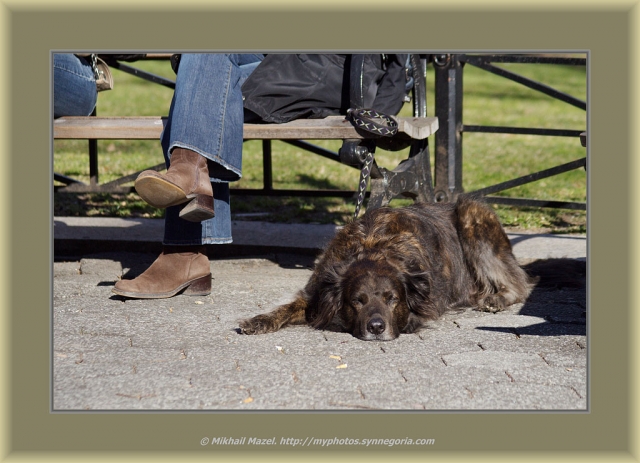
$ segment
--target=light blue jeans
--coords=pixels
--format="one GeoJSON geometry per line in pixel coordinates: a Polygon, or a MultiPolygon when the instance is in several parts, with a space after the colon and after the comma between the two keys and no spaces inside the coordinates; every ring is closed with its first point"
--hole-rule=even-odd
{"type": "Polygon", "coordinates": [[[93,112],[97,101],[97,90],[93,71],[88,61],[72,54],[54,53],[53,58],[53,74],[54,118],[65,116],[88,116],[93,112]]]}
{"type": "Polygon", "coordinates": [[[192,150],[209,159],[209,169],[214,195],[215,217],[199,223],[182,220],[178,214],[183,205],[166,208],[164,245],[177,245],[223,244],[232,242],[229,182],[240,179],[242,172],[242,151],[244,114],[241,85],[263,59],[263,55],[251,54],[216,54],[183,54],[180,61],[175,90],[166,126],[160,139],[166,163],[169,168],[172,149],[178,147],[192,150]]]}

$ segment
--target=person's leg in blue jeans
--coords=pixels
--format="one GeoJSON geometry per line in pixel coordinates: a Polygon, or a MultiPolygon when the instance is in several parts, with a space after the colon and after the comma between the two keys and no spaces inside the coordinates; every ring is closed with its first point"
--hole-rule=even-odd
{"type": "Polygon", "coordinates": [[[147,271],[134,280],[120,280],[113,291],[124,296],[143,298],[171,297],[184,289],[184,294],[201,295],[210,293],[211,277],[204,244],[227,243],[232,242],[228,182],[241,178],[244,111],[241,90],[242,83],[261,61],[262,55],[240,54],[184,54],[181,58],[173,100],[161,142],[168,169],[166,174],[149,171],[143,172],[136,181],[136,189],[146,202],[157,207],[166,207],[164,247],[163,252],[147,271]]]}
{"type": "Polygon", "coordinates": [[[97,92],[95,79],[92,68],[88,61],[75,55],[56,53],[53,57],[53,74],[54,118],[65,116],[88,116],[93,112],[97,101],[97,92]]]}

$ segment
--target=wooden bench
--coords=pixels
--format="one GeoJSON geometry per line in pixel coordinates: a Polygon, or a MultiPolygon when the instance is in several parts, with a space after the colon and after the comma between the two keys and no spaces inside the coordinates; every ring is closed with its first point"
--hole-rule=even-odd
{"type": "MultiPolygon", "coordinates": [[[[431,180],[427,138],[438,130],[438,119],[434,117],[395,117],[399,127],[396,139],[409,145],[418,143],[420,147],[414,152],[411,158],[401,164],[396,172],[377,167],[372,174],[372,197],[375,190],[375,199],[370,202],[371,206],[386,204],[394,197],[403,196],[415,198],[430,199],[431,180]]],[[[97,140],[101,139],[158,140],[166,122],[166,117],[63,117],[53,121],[53,139],[78,139],[97,140]]],[[[248,140],[288,140],[293,141],[331,139],[356,141],[368,138],[343,116],[332,116],[322,119],[304,119],[281,124],[244,124],[243,139],[248,140]]],[[[139,172],[102,184],[97,183],[97,153],[92,162],[92,182],[88,184],[54,173],[54,179],[66,184],[56,191],[69,192],[123,192],[132,190],[121,186],[134,180],[139,172]]],[[[164,169],[164,163],[149,168],[159,170],[164,169]]],[[[294,196],[305,193],[298,190],[289,192],[294,196]]],[[[342,196],[352,196],[354,192],[343,192],[342,196]]],[[[261,193],[265,190],[259,190],[252,193],[261,193]]],[[[310,146],[302,146],[308,150],[310,146]]]]}
{"type": "MultiPolygon", "coordinates": [[[[166,122],[166,117],[88,117],[64,117],[54,120],[53,129],[54,139],[158,139],[166,122]]],[[[303,119],[281,124],[244,124],[243,136],[245,140],[284,139],[365,139],[364,135],[356,130],[354,126],[343,116],[332,116],[322,119],[303,119]]],[[[418,140],[425,139],[436,131],[438,127],[438,120],[434,117],[397,117],[399,137],[409,140],[413,139],[418,140]]]]}

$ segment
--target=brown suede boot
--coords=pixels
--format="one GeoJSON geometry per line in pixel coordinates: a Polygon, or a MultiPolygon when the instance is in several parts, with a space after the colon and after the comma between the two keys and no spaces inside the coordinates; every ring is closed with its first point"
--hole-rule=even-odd
{"type": "Polygon", "coordinates": [[[116,283],[113,292],[119,295],[134,298],[149,299],[166,298],[171,297],[184,290],[183,295],[202,296],[210,294],[211,290],[211,281],[210,264],[204,246],[165,246],[162,253],[147,270],[133,280],[121,280],[116,283]]]}
{"type": "Polygon", "coordinates": [[[177,148],[172,151],[170,166],[164,175],[152,170],[143,171],[135,181],[135,189],[145,202],[157,208],[164,208],[184,203],[190,201],[181,211],[179,215],[184,219],[194,222],[199,222],[214,217],[213,193],[210,181],[206,158],[191,150],[177,148]]]}

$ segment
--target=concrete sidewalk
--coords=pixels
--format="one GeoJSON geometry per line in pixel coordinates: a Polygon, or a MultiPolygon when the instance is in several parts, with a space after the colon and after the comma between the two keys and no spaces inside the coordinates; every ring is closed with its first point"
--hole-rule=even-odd
{"type": "MultiPolygon", "coordinates": [[[[422,331],[390,342],[363,342],[347,334],[292,327],[273,334],[254,336],[238,335],[236,320],[262,313],[288,300],[307,282],[315,253],[334,235],[334,225],[291,225],[234,221],[234,244],[212,247],[213,292],[205,297],[178,296],[163,300],[127,300],[111,294],[112,285],[121,277],[130,278],[144,270],[158,256],[164,221],[148,219],[55,218],[54,223],[53,306],[53,410],[290,410],[295,409],[338,410],[584,410],[588,409],[586,287],[535,291],[527,302],[495,315],[470,310],[445,316],[422,331]]],[[[524,260],[547,258],[586,259],[587,244],[585,236],[510,234],[516,256],[524,260]]]]}

